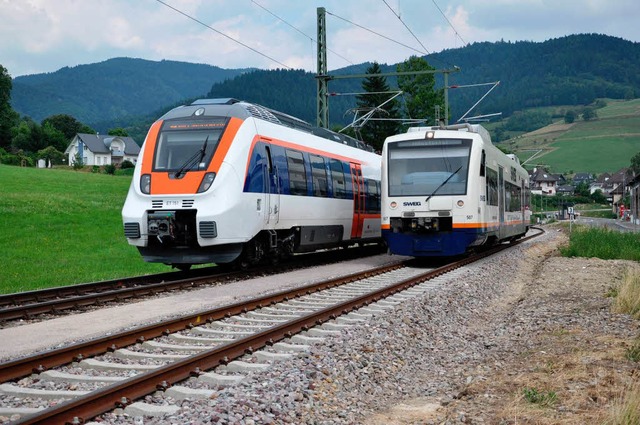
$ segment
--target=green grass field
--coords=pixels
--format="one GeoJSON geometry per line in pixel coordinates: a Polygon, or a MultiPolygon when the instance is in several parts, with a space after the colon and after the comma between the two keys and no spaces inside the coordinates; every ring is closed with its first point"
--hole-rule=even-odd
{"type": "Polygon", "coordinates": [[[635,261],[640,261],[640,238],[637,233],[624,233],[598,228],[593,228],[578,226],[571,232],[569,245],[561,248],[560,251],[563,256],[570,257],[579,257],[609,259],[621,259],[635,261]]]}
{"type": "Polygon", "coordinates": [[[166,271],[170,270],[168,266],[144,263],[135,247],[129,246],[123,234],[121,210],[131,180],[131,176],[118,176],[80,172],[63,169],[35,169],[0,165],[0,247],[3,254],[3,265],[0,269],[0,293],[7,293],[166,271]]]}
{"type": "Polygon", "coordinates": [[[640,151],[640,98],[631,101],[606,100],[607,106],[597,110],[598,119],[589,121],[576,120],[572,126],[563,126],[561,122],[534,132],[521,135],[502,144],[517,154],[521,161],[529,164],[544,165],[550,172],[569,174],[579,172],[600,173],[607,172],[612,173],[630,165],[630,158],[640,151]],[[541,150],[534,160],[528,160],[537,150],[541,150]]]}

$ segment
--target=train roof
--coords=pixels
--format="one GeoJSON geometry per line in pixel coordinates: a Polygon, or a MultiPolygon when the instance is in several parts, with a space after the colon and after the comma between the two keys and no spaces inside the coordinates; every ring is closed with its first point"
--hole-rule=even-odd
{"type": "Polygon", "coordinates": [[[184,105],[173,109],[162,116],[163,120],[182,118],[193,116],[219,116],[236,117],[244,120],[251,117],[313,134],[319,137],[367,151],[374,152],[373,148],[369,145],[352,137],[323,128],[316,127],[305,121],[287,114],[256,104],[250,103],[233,98],[217,98],[213,99],[199,99],[194,101],[189,105],[184,105]]]}
{"type": "Polygon", "coordinates": [[[417,132],[434,131],[444,130],[447,131],[458,131],[474,133],[479,134],[482,138],[485,143],[492,144],[490,135],[488,131],[482,126],[478,124],[461,123],[463,124],[443,125],[439,126],[415,127],[410,127],[407,131],[407,133],[417,132]]]}

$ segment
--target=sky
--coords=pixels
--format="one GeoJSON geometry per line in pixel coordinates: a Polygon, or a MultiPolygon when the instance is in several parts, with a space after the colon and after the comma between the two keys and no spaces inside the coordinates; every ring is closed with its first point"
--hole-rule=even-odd
{"type": "Polygon", "coordinates": [[[155,60],[172,60],[213,65],[223,68],[293,68],[316,72],[317,7],[326,8],[327,49],[327,67],[331,70],[368,61],[391,64],[398,63],[413,55],[423,55],[478,42],[512,41],[543,41],[578,33],[599,33],[640,43],[640,7],[635,0],[304,0],[0,0],[0,63],[12,77],[56,71],[61,68],[100,62],[117,56],[155,60]]]}

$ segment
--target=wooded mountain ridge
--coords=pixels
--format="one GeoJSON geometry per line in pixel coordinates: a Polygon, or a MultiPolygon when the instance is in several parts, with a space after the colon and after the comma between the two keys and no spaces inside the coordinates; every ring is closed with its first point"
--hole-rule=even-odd
{"type": "MultiPolygon", "coordinates": [[[[200,97],[232,97],[263,105],[314,123],[316,119],[316,81],[314,73],[297,70],[222,69],[214,66],[171,61],[157,62],[139,59],[115,58],[104,62],[61,69],[52,73],[24,76],[13,79],[11,102],[15,110],[38,121],[55,114],[69,114],[100,131],[115,127],[131,127],[130,133],[141,144],[140,132],[167,109],[200,97]]],[[[509,42],[481,42],[424,56],[428,63],[438,69],[461,69],[448,74],[448,86],[461,86],[500,81],[500,85],[475,108],[471,115],[501,113],[506,117],[519,110],[537,106],[570,105],[586,105],[598,98],[630,99],[640,97],[640,43],[600,34],[579,34],[538,42],[525,41],[509,42]]],[[[487,92],[488,86],[449,89],[451,122],[457,120],[487,92]]],[[[330,96],[330,123],[342,125],[351,121],[348,111],[355,106],[355,96],[330,96]]],[[[329,81],[329,93],[352,93],[361,91],[362,79],[341,79],[329,81]]],[[[362,74],[370,64],[364,63],[329,72],[330,75],[362,74]]],[[[381,64],[382,72],[394,72],[396,64],[381,64]]],[[[437,74],[437,88],[443,87],[442,74],[437,74]]],[[[390,87],[396,87],[395,77],[388,77],[390,87]]]]}

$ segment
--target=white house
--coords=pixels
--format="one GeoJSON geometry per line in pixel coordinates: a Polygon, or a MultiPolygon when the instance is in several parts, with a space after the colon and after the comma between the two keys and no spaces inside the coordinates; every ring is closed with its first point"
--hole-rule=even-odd
{"type": "Polygon", "coordinates": [[[73,166],[77,155],[80,151],[82,159],[84,165],[93,165],[102,166],[110,164],[119,165],[122,161],[127,160],[135,164],[141,149],[131,137],[78,133],[74,137],[64,153],[68,158],[68,162],[69,166],[73,166]]]}

